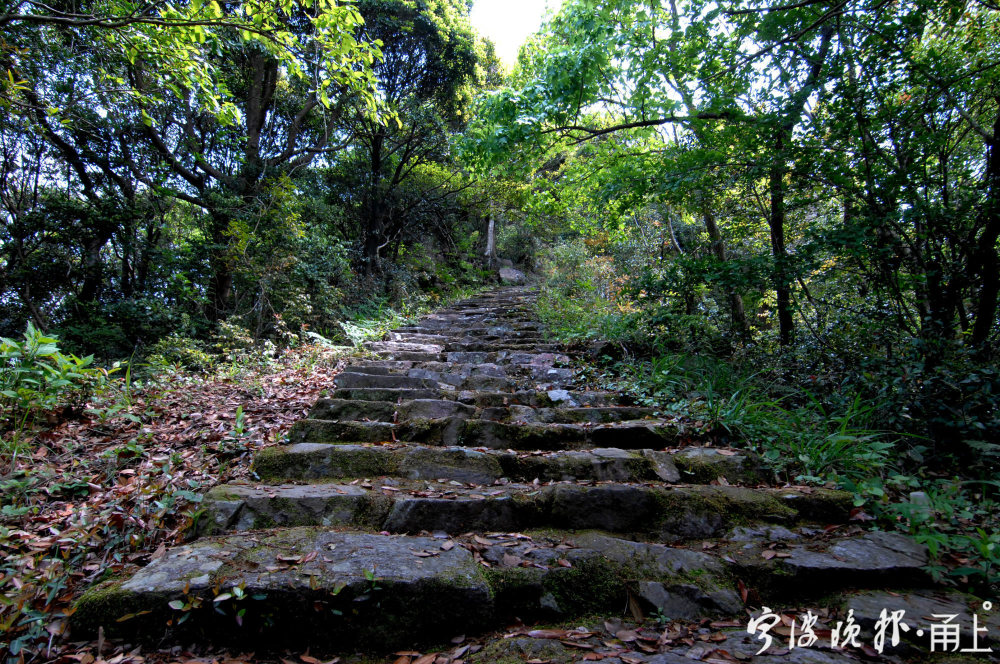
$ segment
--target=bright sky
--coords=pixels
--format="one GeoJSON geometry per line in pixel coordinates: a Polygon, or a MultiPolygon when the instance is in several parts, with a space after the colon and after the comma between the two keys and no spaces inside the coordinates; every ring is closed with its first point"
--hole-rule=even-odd
{"type": "Polygon", "coordinates": [[[516,61],[518,50],[528,36],[537,31],[547,7],[558,10],[563,0],[476,0],[471,12],[471,23],[481,34],[491,39],[495,45],[498,56],[510,69],[516,61]]]}

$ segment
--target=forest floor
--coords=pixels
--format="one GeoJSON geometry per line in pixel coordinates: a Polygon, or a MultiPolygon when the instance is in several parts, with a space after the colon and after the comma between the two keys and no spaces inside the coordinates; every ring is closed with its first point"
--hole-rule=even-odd
{"type": "Polygon", "coordinates": [[[284,432],[311,407],[323,390],[329,389],[338,370],[338,354],[321,346],[303,346],[285,351],[278,359],[252,365],[229,365],[209,375],[179,371],[165,373],[144,384],[137,383],[76,413],[67,412],[26,446],[31,452],[16,461],[17,470],[0,477],[3,503],[0,541],[0,632],[14,654],[28,661],[93,662],[185,661],[182,653],[123,653],[120,644],[76,642],[65,632],[74,599],[89,585],[109,575],[132,572],[161,555],[165,548],[180,541],[197,515],[201,493],[218,483],[247,476],[254,451],[279,440],[284,432]]]}

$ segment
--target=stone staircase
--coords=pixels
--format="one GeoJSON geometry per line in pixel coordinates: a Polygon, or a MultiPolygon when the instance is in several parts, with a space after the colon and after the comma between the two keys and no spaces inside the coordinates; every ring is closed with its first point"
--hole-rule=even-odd
{"type": "MultiPolygon", "coordinates": [[[[527,288],[507,288],[461,302],[366,345],[376,359],[356,359],[337,377],[337,388],[292,429],[289,445],[262,450],[254,463],[259,483],[216,486],[205,497],[196,540],[168,551],[130,579],[106,582],[85,594],[73,617],[76,629],[154,643],[199,642],[248,650],[308,649],[314,653],[377,652],[445,642],[456,635],[484,633],[518,620],[556,623],[596,614],[651,616],[664,620],[747,619],[748,607],[802,607],[820,600],[833,617],[853,608],[855,621],[870,631],[882,608],[937,601],[969,612],[969,597],[933,590],[924,574],[926,551],[901,535],[866,531],[853,521],[850,495],[826,489],[767,486],[756,458],[744,451],[680,446],[676,426],[613,393],[581,390],[572,358],[545,339],[533,316],[535,294],[527,288]]],[[[827,651],[818,662],[855,661],[839,651],[827,651]]],[[[904,655],[922,647],[919,638],[896,647],[904,655]]],[[[529,643],[511,661],[533,658],[529,643]]],[[[732,639],[748,639],[745,629],[734,629],[732,639]]],[[[487,648],[478,661],[500,659],[487,648]]]]}

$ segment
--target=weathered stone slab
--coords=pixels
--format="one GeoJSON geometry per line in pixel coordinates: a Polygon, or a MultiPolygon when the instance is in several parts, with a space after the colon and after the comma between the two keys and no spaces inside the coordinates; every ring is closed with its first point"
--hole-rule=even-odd
{"type": "Polygon", "coordinates": [[[401,418],[437,419],[450,417],[463,418],[472,417],[475,413],[475,408],[452,400],[430,399],[416,399],[404,403],[399,406],[399,411],[401,418]]]}
{"type": "Polygon", "coordinates": [[[289,439],[294,442],[327,443],[345,442],[352,443],[389,441],[393,439],[393,424],[389,422],[374,422],[335,420],[325,420],[303,419],[295,423],[289,434],[289,439]]]}
{"type": "Polygon", "coordinates": [[[500,478],[503,474],[500,461],[497,456],[462,448],[417,448],[400,451],[401,459],[398,468],[399,475],[412,479],[444,479],[473,484],[489,484],[500,478]]]}
{"type": "Polygon", "coordinates": [[[336,399],[370,401],[382,401],[394,403],[416,399],[433,399],[441,397],[443,391],[432,389],[406,389],[384,388],[366,388],[362,389],[335,389],[331,397],[336,399]]]}
{"type": "Polygon", "coordinates": [[[200,534],[215,534],[230,531],[242,531],[276,527],[309,526],[359,526],[378,527],[384,520],[393,501],[380,493],[369,491],[359,486],[331,484],[259,486],[231,484],[216,486],[206,494],[203,503],[205,514],[199,524],[200,534]]]}
{"type": "Polygon", "coordinates": [[[817,550],[796,546],[789,548],[790,557],[781,559],[781,564],[802,579],[808,576],[819,578],[842,578],[845,585],[866,583],[876,579],[897,582],[909,580],[918,580],[924,577],[922,569],[928,562],[927,548],[917,543],[911,538],[899,533],[873,532],[857,538],[836,540],[823,550],[817,550]]]}
{"type": "Polygon", "coordinates": [[[370,477],[397,474],[402,453],[388,448],[358,445],[341,445],[314,443],[300,443],[294,445],[266,448],[257,454],[254,467],[258,475],[265,481],[282,480],[307,480],[370,477]]]}
{"type": "Polygon", "coordinates": [[[735,520],[778,522],[793,520],[798,515],[773,493],[721,486],[700,486],[659,488],[612,484],[593,487],[558,485],[543,489],[544,499],[548,501],[549,519],[556,527],[582,529],[594,528],[614,532],[653,533],[665,542],[718,536],[735,520]]]}
{"type": "Polygon", "coordinates": [[[396,500],[382,528],[390,532],[417,533],[424,531],[442,531],[453,534],[474,531],[513,531],[537,526],[540,518],[537,505],[531,500],[520,500],[510,496],[504,495],[495,497],[450,499],[442,498],[420,498],[402,497],[396,500]]]}
{"type": "Polygon", "coordinates": [[[415,351],[382,351],[380,354],[388,359],[396,361],[407,361],[416,363],[440,361],[444,359],[443,353],[415,351]]]}
{"type": "Polygon", "coordinates": [[[616,447],[630,449],[660,449],[673,443],[677,438],[677,430],[673,427],[646,421],[631,422],[627,421],[595,426],[589,430],[588,443],[594,446],[605,447],[616,447]]]}
{"type": "Polygon", "coordinates": [[[676,466],[673,461],[673,455],[668,453],[654,450],[638,450],[639,453],[650,462],[651,468],[656,477],[662,481],[670,483],[676,483],[680,481],[680,474],[676,466]]]}
{"type": "Polygon", "coordinates": [[[530,480],[536,478],[544,481],[558,480],[639,481],[656,478],[655,472],[648,460],[638,454],[616,449],[595,449],[588,451],[570,451],[541,455],[522,455],[512,454],[502,457],[506,476],[530,480]]]}
{"type": "Polygon", "coordinates": [[[622,406],[624,407],[542,408],[537,410],[536,416],[538,421],[545,423],[589,423],[600,424],[633,420],[639,420],[653,416],[655,409],[645,408],[622,406]]]}
{"type": "Polygon", "coordinates": [[[388,353],[411,352],[433,354],[442,353],[442,346],[439,344],[432,344],[412,343],[389,341],[374,341],[370,342],[365,342],[364,346],[368,349],[380,353],[388,353]]]}
{"type": "Polygon", "coordinates": [[[679,451],[674,455],[673,460],[685,481],[702,483],[706,483],[722,477],[731,483],[750,484],[759,483],[762,479],[759,459],[750,452],[742,451],[738,453],[728,450],[721,451],[713,448],[689,447],[679,451]]]}
{"type": "Polygon", "coordinates": [[[383,375],[346,371],[337,375],[334,380],[336,387],[343,389],[390,388],[415,389],[436,389],[437,381],[419,377],[395,374],[383,375]]]}
{"type": "Polygon", "coordinates": [[[196,639],[270,652],[286,648],[300,650],[307,645],[315,653],[363,647],[381,650],[448,639],[455,634],[482,629],[490,623],[493,606],[489,589],[470,553],[459,546],[444,550],[439,539],[292,529],[270,535],[235,536],[199,542],[170,550],[126,582],[97,587],[83,596],[72,619],[78,634],[95,634],[100,626],[109,635],[160,643],[166,633],[167,641],[188,643],[196,639]],[[190,605],[194,599],[200,606],[181,611],[168,606],[174,600],[190,605]],[[227,597],[238,584],[244,588],[245,598],[227,597]],[[178,627],[175,621],[187,613],[187,619],[178,627]],[[241,626],[233,617],[242,610],[241,626]],[[171,618],[176,626],[166,628],[171,618]]]}
{"type": "Polygon", "coordinates": [[[452,338],[446,335],[423,332],[418,332],[400,331],[399,330],[388,333],[388,341],[427,345],[441,345],[452,338]]]}
{"type": "Polygon", "coordinates": [[[357,421],[365,420],[385,422],[393,421],[398,406],[391,402],[364,400],[330,399],[323,398],[318,400],[309,414],[309,419],[320,420],[334,420],[357,421]]]}
{"type": "Polygon", "coordinates": [[[586,446],[587,431],[579,425],[565,424],[519,424],[477,420],[468,420],[460,440],[462,445],[474,447],[480,446],[493,449],[538,450],[556,450],[586,446]]]}

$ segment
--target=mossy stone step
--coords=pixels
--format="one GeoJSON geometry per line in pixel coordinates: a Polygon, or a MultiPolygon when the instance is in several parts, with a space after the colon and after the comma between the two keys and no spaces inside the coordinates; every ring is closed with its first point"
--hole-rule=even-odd
{"type": "Polygon", "coordinates": [[[402,352],[425,353],[430,354],[442,352],[443,346],[439,344],[427,344],[385,341],[369,341],[364,343],[364,347],[374,352],[381,353],[393,353],[402,352]]]}
{"type": "Polygon", "coordinates": [[[579,391],[554,389],[541,391],[537,390],[520,390],[513,393],[473,391],[460,392],[457,398],[464,403],[474,404],[478,408],[506,407],[513,405],[522,405],[535,408],[570,407],[610,407],[622,405],[623,398],[615,392],[593,391],[579,391]]]}
{"type": "Polygon", "coordinates": [[[334,382],[337,388],[350,389],[384,388],[405,389],[438,389],[437,381],[420,377],[396,374],[377,374],[354,372],[349,369],[342,372],[335,377],[334,382]]]}
{"type": "Polygon", "coordinates": [[[72,619],[75,632],[93,635],[102,627],[107,635],[148,643],[200,641],[225,646],[273,652],[286,648],[324,653],[353,648],[378,650],[446,640],[456,634],[485,629],[493,623],[493,604],[490,589],[471,553],[460,545],[444,550],[441,541],[426,537],[400,537],[301,528],[205,540],[171,549],[124,583],[109,582],[90,590],[80,600],[72,619]],[[242,600],[233,591],[241,586],[242,600]],[[171,609],[171,601],[185,609],[171,609]]]}
{"type": "MultiPolygon", "coordinates": [[[[295,423],[289,436],[293,442],[344,443],[398,441],[423,444],[531,451],[581,450],[592,448],[659,449],[672,445],[676,440],[678,431],[671,425],[649,420],[619,422],[594,426],[583,424],[562,424],[502,422],[468,418],[467,414],[434,418],[422,418],[412,411],[410,416],[395,423],[391,421],[372,422],[337,419],[303,419],[295,423]]],[[[385,415],[388,409],[383,408],[380,414],[385,415]]]]}
{"type": "Polygon", "coordinates": [[[541,343],[513,339],[505,341],[486,342],[480,341],[456,341],[445,343],[443,351],[448,352],[483,352],[487,353],[510,352],[520,352],[540,354],[545,353],[555,353],[562,349],[561,344],[549,343],[541,343]]]}
{"type": "MultiPolygon", "coordinates": [[[[530,531],[454,537],[395,536],[305,528],[205,539],[170,550],[126,582],[109,581],[89,591],[81,598],[71,620],[76,631],[90,635],[102,627],[109,636],[172,642],[210,637],[215,642],[270,652],[307,643],[315,654],[360,647],[381,650],[421,645],[462,632],[504,624],[513,616],[534,620],[558,619],[619,610],[631,598],[644,610],[674,621],[743,615],[745,609],[736,588],[747,570],[731,556],[735,542],[717,540],[711,552],[620,538],[598,531],[530,531]],[[241,610],[244,619],[238,624],[231,616],[241,610]],[[233,597],[240,586],[246,599],[233,597]],[[189,618],[176,626],[179,614],[189,618]]],[[[788,557],[771,559],[772,573],[791,579],[782,595],[755,586],[764,601],[777,602],[821,596],[840,589],[846,574],[818,577],[786,563],[801,557],[857,575],[856,587],[881,586],[876,573],[890,569],[918,584],[927,551],[900,534],[870,533],[843,537],[809,536],[804,528],[783,550],[788,557]]],[[[933,613],[970,613],[968,599],[958,593],[930,595],[919,590],[906,593],[871,591],[831,600],[854,609],[863,627],[871,628],[882,607],[905,606],[909,620],[928,620],[933,613]]]]}
{"type": "Polygon", "coordinates": [[[336,399],[323,398],[318,400],[310,412],[309,419],[351,421],[373,421],[390,422],[411,419],[435,419],[447,417],[472,417],[476,412],[475,407],[452,400],[436,399],[416,399],[400,402],[336,399]]]}
{"type": "Polygon", "coordinates": [[[446,392],[438,389],[379,388],[353,388],[349,389],[339,388],[332,391],[330,398],[344,400],[383,402],[397,403],[403,401],[418,399],[440,399],[455,395],[450,395],[446,392]]]}
{"type": "MultiPolygon", "coordinates": [[[[522,454],[492,450],[480,451],[462,447],[431,447],[408,445],[342,445],[302,443],[294,445],[268,448],[257,454],[254,470],[266,482],[303,480],[307,481],[390,476],[412,479],[445,479],[478,484],[490,484],[502,478],[520,481],[565,481],[582,480],[639,482],[646,480],[673,483],[680,481],[681,475],[670,453],[651,450],[628,451],[617,449],[600,449],[542,454],[522,454]]],[[[723,457],[727,466],[718,468],[716,477],[731,475],[735,484],[743,465],[750,466],[741,456],[723,457]]]]}
{"type": "Polygon", "coordinates": [[[673,425],[648,420],[616,422],[593,426],[586,424],[564,423],[499,422],[490,420],[470,419],[465,422],[458,444],[473,447],[484,447],[493,449],[534,450],[578,450],[592,448],[659,449],[673,445],[677,439],[677,430],[673,425]]]}
{"type": "Polygon", "coordinates": [[[446,335],[430,333],[407,332],[397,330],[388,333],[386,341],[400,342],[422,344],[433,344],[440,345],[453,339],[452,335],[446,335]]]}
{"type": "Polygon", "coordinates": [[[224,485],[213,488],[204,498],[205,517],[198,523],[203,533],[303,525],[357,527],[399,533],[442,531],[454,534],[472,531],[517,531],[534,528],[591,529],[640,534],[666,541],[716,537],[735,524],[760,522],[785,523],[835,516],[835,523],[845,522],[851,503],[850,495],[842,492],[816,492],[807,496],[797,492],[718,486],[663,486],[628,484],[585,485],[561,483],[544,486],[511,484],[496,486],[481,486],[435,481],[383,480],[366,484],[258,485],[224,485]]]}
{"type": "Polygon", "coordinates": [[[656,409],[627,406],[568,408],[533,408],[521,406],[503,408],[491,408],[484,410],[480,418],[505,422],[513,421],[529,423],[590,423],[597,424],[619,422],[629,420],[640,420],[654,417],[656,409]]]}

